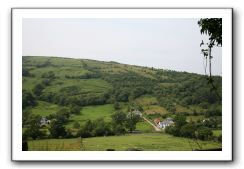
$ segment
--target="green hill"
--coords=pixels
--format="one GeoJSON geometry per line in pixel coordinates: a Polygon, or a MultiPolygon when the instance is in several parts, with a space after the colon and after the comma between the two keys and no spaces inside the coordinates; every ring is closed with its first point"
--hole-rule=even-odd
{"type": "MultiPolygon", "coordinates": [[[[23,57],[23,91],[28,91],[33,93],[38,100],[60,105],[65,106],[72,104],[77,104],[81,106],[107,104],[107,103],[135,101],[138,102],[138,98],[145,96],[143,95],[151,96],[147,99],[154,99],[154,105],[160,105],[169,111],[191,111],[190,106],[194,105],[197,110],[202,111],[201,110],[214,104],[220,104],[221,102],[217,97],[215,93],[211,91],[211,87],[208,83],[205,76],[191,73],[166,70],[130,65],[122,64],[114,62],[107,62],[83,59],[76,59],[52,57],[31,56],[23,57]],[[171,110],[172,105],[177,110],[171,110]]],[[[221,77],[214,77],[218,92],[221,94],[221,77]]],[[[146,99],[143,97],[139,103],[144,104],[146,99]]],[[[147,102],[146,106],[151,106],[147,102]]]]}
{"type": "MultiPolygon", "coordinates": [[[[116,111],[128,112],[132,109],[139,109],[145,117],[152,121],[156,118],[164,119],[168,117],[173,117],[179,114],[183,114],[187,116],[187,121],[200,122],[204,119],[210,119],[208,127],[221,132],[221,117],[222,111],[221,100],[216,94],[217,91],[221,97],[222,89],[222,78],[219,76],[213,76],[213,82],[216,87],[214,92],[206,77],[207,76],[191,73],[174,71],[125,64],[84,59],[78,59],[54,57],[30,56],[23,56],[22,82],[23,126],[23,133],[30,126],[35,126],[35,122],[38,122],[41,117],[52,119],[58,118],[57,114],[61,114],[62,126],[70,133],[60,137],[62,138],[77,137],[77,133],[82,125],[83,126],[90,120],[103,124],[104,122],[111,123],[111,115],[116,111]]],[[[154,132],[153,126],[142,120],[136,125],[136,129],[143,133],[154,132]]],[[[33,138],[48,138],[51,131],[49,124],[41,128],[41,130],[46,136],[42,137],[34,133],[40,130],[30,130],[34,136],[33,138]]]]}

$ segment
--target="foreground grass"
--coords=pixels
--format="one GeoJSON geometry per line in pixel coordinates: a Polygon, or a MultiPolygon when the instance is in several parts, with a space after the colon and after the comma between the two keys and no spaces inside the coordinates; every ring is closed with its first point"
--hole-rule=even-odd
{"type": "Polygon", "coordinates": [[[81,147],[81,142],[80,138],[75,138],[77,139],[50,139],[42,140],[28,141],[28,145],[29,151],[80,151],[81,147]]]}
{"type": "MultiPolygon", "coordinates": [[[[76,150],[95,151],[105,151],[109,149],[113,149],[119,151],[123,151],[131,149],[137,149],[147,151],[190,151],[200,149],[196,142],[190,139],[177,137],[162,133],[149,133],[145,134],[130,134],[122,136],[97,137],[81,139],[79,138],[73,139],[54,139],[44,140],[28,141],[29,151],[72,151],[76,150]]],[[[198,141],[198,142],[202,149],[206,149],[221,148],[221,143],[209,141],[198,141]]]]}

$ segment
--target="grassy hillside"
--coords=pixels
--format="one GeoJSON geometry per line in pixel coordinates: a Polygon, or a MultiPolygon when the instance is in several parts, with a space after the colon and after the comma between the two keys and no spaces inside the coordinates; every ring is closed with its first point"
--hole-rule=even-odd
{"type": "MultiPolygon", "coordinates": [[[[52,146],[47,148],[41,141],[37,141],[29,142],[31,147],[36,147],[40,143],[40,149],[47,149],[54,150],[58,149],[62,146],[72,150],[77,149],[78,142],[69,140],[55,144],[50,138],[73,138],[79,136],[81,131],[87,137],[98,136],[94,133],[99,133],[100,129],[105,130],[108,135],[114,135],[119,131],[123,133],[123,129],[111,127],[113,122],[112,115],[116,112],[128,113],[133,110],[140,110],[143,116],[153,123],[155,118],[163,120],[169,117],[174,118],[180,114],[186,116],[186,121],[192,123],[194,129],[193,134],[198,128],[201,133],[214,131],[213,138],[210,132],[210,135],[212,140],[221,140],[222,118],[222,110],[221,99],[216,95],[216,91],[221,97],[222,89],[222,78],[218,76],[213,77],[213,82],[216,88],[214,91],[205,76],[197,74],[184,72],[180,72],[133,65],[122,64],[115,62],[108,62],[84,59],[61,58],[57,57],[27,56],[23,56],[23,63],[22,76],[23,124],[24,134],[23,138],[30,139],[30,134],[32,139],[40,138],[48,140],[52,146]],[[43,124],[39,124],[42,118],[49,120],[43,124]],[[94,130],[89,133],[85,133],[87,129],[94,130]],[[55,133],[55,130],[59,131],[59,134],[55,133]]],[[[160,150],[190,149],[185,146],[181,149],[177,142],[185,142],[185,139],[167,135],[155,135],[155,126],[153,126],[141,118],[133,130],[140,133],[152,133],[150,141],[143,143],[137,144],[135,139],[143,139],[150,135],[130,135],[118,137],[94,138],[87,138],[87,149],[93,150],[96,141],[101,142],[101,148],[108,148],[111,146],[109,142],[114,145],[117,140],[119,144],[114,149],[123,150],[130,141],[133,146],[141,146],[146,150],[155,150],[158,145],[160,150]],[[173,146],[166,147],[162,140],[173,146]],[[174,149],[173,145],[177,145],[174,149]]],[[[216,148],[218,143],[214,144],[209,144],[216,148]]],[[[182,131],[183,132],[189,137],[188,131],[182,131]]],[[[189,127],[185,126],[185,130],[191,129],[189,127]]],[[[202,139],[209,140],[211,139],[207,137],[202,139]]],[[[210,145],[205,148],[213,148],[210,145]]]]}

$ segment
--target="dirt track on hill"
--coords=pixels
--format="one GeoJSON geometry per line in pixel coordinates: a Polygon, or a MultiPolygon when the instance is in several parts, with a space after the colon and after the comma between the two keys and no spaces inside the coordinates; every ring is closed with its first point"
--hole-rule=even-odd
{"type": "Polygon", "coordinates": [[[154,131],[160,132],[158,131],[162,131],[162,130],[151,122],[146,118],[145,117],[141,117],[152,126],[154,126],[152,127],[156,130],[154,131]]]}

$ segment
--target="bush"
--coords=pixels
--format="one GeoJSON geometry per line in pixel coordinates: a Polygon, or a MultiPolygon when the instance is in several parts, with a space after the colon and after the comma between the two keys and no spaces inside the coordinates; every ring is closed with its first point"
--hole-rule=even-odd
{"type": "Polygon", "coordinates": [[[23,90],[22,93],[22,107],[23,109],[29,106],[36,106],[37,104],[35,97],[32,95],[32,93],[26,90],[23,90]]]}
{"type": "Polygon", "coordinates": [[[213,135],[213,133],[211,129],[207,127],[202,126],[200,127],[196,130],[196,138],[197,138],[201,140],[209,140],[213,135]]]}
{"type": "Polygon", "coordinates": [[[63,125],[62,121],[57,120],[53,120],[50,125],[50,129],[49,129],[51,137],[54,138],[64,138],[67,134],[64,126],[63,125]]]}
{"type": "Polygon", "coordinates": [[[74,124],[73,122],[73,128],[78,129],[80,128],[80,123],[79,122],[75,122],[74,124]]]}
{"type": "Polygon", "coordinates": [[[180,132],[182,137],[194,138],[195,136],[196,127],[193,123],[189,123],[181,127],[180,132]]]}

